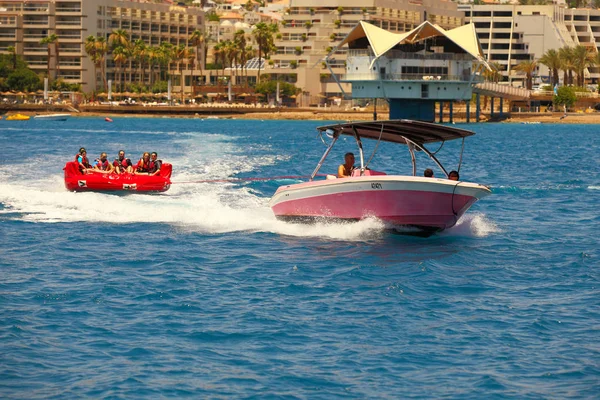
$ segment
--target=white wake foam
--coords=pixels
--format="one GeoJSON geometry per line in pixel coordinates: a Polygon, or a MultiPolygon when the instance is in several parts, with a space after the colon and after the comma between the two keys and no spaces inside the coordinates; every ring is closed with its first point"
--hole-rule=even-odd
{"type": "Polygon", "coordinates": [[[485,237],[491,234],[501,232],[501,229],[483,213],[467,213],[468,214],[463,215],[456,225],[452,228],[441,233],[444,235],[463,236],[480,237],[485,237]]]}

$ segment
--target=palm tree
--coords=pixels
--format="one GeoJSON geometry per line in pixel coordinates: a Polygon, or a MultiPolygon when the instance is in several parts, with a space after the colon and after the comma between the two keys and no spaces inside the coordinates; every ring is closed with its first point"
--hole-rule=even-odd
{"type": "MultiPolygon", "coordinates": [[[[204,60],[199,59],[202,50],[201,49],[205,43],[205,36],[203,32],[199,30],[194,30],[190,37],[190,44],[196,47],[196,56],[195,60],[200,69],[200,75],[203,76],[203,63],[205,62],[205,58],[204,60]]],[[[193,77],[192,80],[192,90],[195,94],[195,85],[193,77]]],[[[194,63],[192,63],[192,72],[194,69],[194,63]]]]}
{"type": "Polygon", "coordinates": [[[184,92],[184,79],[182,65],[184,61],[187,63],[190,54],[189,49],[185,44],[181,44],[175,48],[173,54],[173,61],[178,63],[180,75],[180,90],[182,102],[183,102],[184,92]]]}
{"type": "Polygon", "coordinates": [[[516,71],[520,71],[526,73],[526,88],[531,90],[533,85],[533,74],[537,67],[537,62],[534,60],[525,60],[517,64],[513,69],[516,71]]]}
{"type": "Polygon", "coordinates": [[[155,46],[151,46],[148,50],[148,58],[150,73],[150,86],[152,87],[153,84],[155,80],[155,65],[159,63],[160,57],[160,52],[159,48],[155,46]]]}
{"type": "Polygon", "coordinates": [[[106,55],[108,52],[108,45],[104,37],[98,36],[96,39],[95,48],[96,46],[96,53],[98,58],[98,62],[101,68],[101,75],[102,75],[104,91],[107,92],[108,88],[106,77],[106,55]]]}
{"type": "MultiPolygon", "coordinates": [[[[224,49],[225,57],[226,61],[229,66],[230,70],[230,79],[234,84],[234,75],[232,72],[232,70],[237,61],[238,49],[233,41],[228,40],[225,42],[224,49]]],[[[235,67],[236,72],[237,74],[237,67],[235,67]]]]}
{"type": "Polygon", "coordinates": [[[91,35],[86,38],[84,45],[85,50],[88,56],[94,65],[94,84],[93,91],[95,92],[97,85],[97,68],[99,65],[99,58],[98,53],[96,47],[96,37],[93,35],[91,35]]]}
{"type": "MultiPolygon", "coordinates": [[[[250,60],[255,57],[257,53],[256,49],[254,49],[252,45],[247,45],[245,49],[244,48],[244,53],[246,60],[250,60]]],[[[246,68],[246,86],[248,86],[248,76],[247,65],[246,68]]]]}
{"type": "Polygon", "coordinates": [[[550,49],[545,53],[542,56],[539,60],[539,63],[545,65],[550,70],[551,76],[551,85],[553,86],[559,82],[559,76],[558,72],[560,68],[561,63],[558,51],[554,49],[550,49]]]}
{"type": "Polygon", "coordinates": [[[140,75],[141,82],[145,87],[145,83],[144,64],[148,57],[148,47],[145,42],[141,39],[137,39],[134,43],[132,49],[132,55],[135,60],[139,63],[140,75]]]}
{"type": "Polygon", "coordinates": [[[584,74],[586,69],[591,66],[595,63],[594,59],[595,59],[594,53],[593,53],[586,47],[581,45],[577,45],[573,50],[573,62],[574,66],[577,76],[577,86],[583,87],[585,78],[584,74]]]}
{"type": "Polygon", "coordinates": [[[123,87],[122,83],[120,67],[128,60],[128,52],[126,48],[122,46],[118,46],[113,49],[112,53],[113,57],[113,62],[114,60],[116,67],[116,71],[115,78],[117,81],[117,76],[120,84],[119,92],[123,92],[123,87]]]}
{"type": "Polygon", "coordinates": [[[165,80],[169,80],[171,73],[171,64],[174,58],[174,47],[172,43],[166,42],[162,42],[159,46],[159,67],[161,67],[158,73],[162,75],[162,67],[166,65],[167,67],[166,75],[164,76],[165,80]]]}
{"type": "Polygon", "coordinates": [[[492,67],[489,71],[488,69],[484,70],[483,75],[486,81],[490,81],[496,83],[502,80],[502,76],[501,72],[504,68],[503,65],[497,62],[493,62],[489,65],[492,67]]]}
{"type": "Polygon", "coordinates": [[[187,56],[186,63],[189,67],[190,63],[192,66],[192,68],[190,68],[190,75],[191,93],[193,97],[195,94],[194,89],[195,87],[194,82],[193,67],[196,56],[194,49],[188,48],[187,49],[187,56]]]}
{"type": "MultiPolygon", "coordinates": [[[[220,64],[224,54],[224,46],[223,42],[217,42],[213,47],[214,58],[215,64],[220,64]]],[[[217,82],[219,82],[219,74],[217,69],[217,82]]]]}
{"type": "Polygon", "coordinates": [[[563,82],[565,85],[569,85],[573,83],[573,79],[572,74],[575,67],[573,56],[573,48],[566,46],[559,49],[559,55],[561,62],[561,68],[563,71],[563,82]]]}
{"type": "Polygon", "coordinates": [[[267,24],[263,22],[260,22],[255,25],[255,30],[252,32],[255,38],[258,45],[258,53],[259,63],[257,79],[257,83],[261,82],[260,81],[260,62],[263,54],[266,60],[272,51],[274,47],[273,36],[278,30],[277,24],[267,24]]]}
{"type": "Polygon", "coordinates": [[[113,48],[119,47],[128,47],[130,43],[129,39],[129,35],[127,31],[122,29],[120,29],[113,31],[109,36],[108,41],[113,48]]]}
{"type": "MultiPolygon", "coordinates": [[[[234,35],[234,43],[236,50],[236,62],[235,66],[236,70],[236,77],[237,75],[237,67],[238,63],[237,61],[239,56],[240,63],[242,64],[242,76],[243,74],[243,66],[247,60],[244,56],[244,52],[247,45],[247,41],[245,35],[245,31],[240,29],[241,30],[236,31],[234,35]]],[[[240,81],[241,84],[241,78],[240,81]]]]}
{"type": "Polygon", "coordinates": [[[57,59],[56,66],[57,76],[58,74],[59,69],[58,62],[58,48],[56,43],[58,42],[58,37],[56,34],[52,34],[47,37],[42,39],[39,44],[45,45],[43,44],[47,45],[48,49],[48,55],[47,66],[48,70],[47,75],[48,73],[48,79],[50,79],[50,75],[51,53],[51,48],[54,44],[57,59]]]}

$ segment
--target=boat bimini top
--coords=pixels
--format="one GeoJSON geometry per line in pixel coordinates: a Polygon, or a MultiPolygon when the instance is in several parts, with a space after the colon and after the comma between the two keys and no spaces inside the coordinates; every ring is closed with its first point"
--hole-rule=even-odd
{"type": "Polygon", "coordinates": [[[375,121],[354,122],[316,127],[320,134],[325,134],[333,139],[311,176],[312,181],[340,135],[346,135],[353,136],[357,142],[360,154],[361,176],[374,156],[380,141],[406,144],[410,152],[413,169],[413,176],[416,176],[416,159],[413,150],[423,151],[437,164],[447,177],[448,173],[435,156],[447,140],[463,139],[460,155],[460,159],[457,170],[460,172],[464,147],[464,138],[475,134],[474,132],[458,128],[451,127],[439,124],[405,119],[399,120],[375,121]],[[378,141],[368,162],[365,165],[361,138],[373,139],[378,141]],[[441,143],[439,149],[432,153],[424,145],[430,143],[441,143]]]}

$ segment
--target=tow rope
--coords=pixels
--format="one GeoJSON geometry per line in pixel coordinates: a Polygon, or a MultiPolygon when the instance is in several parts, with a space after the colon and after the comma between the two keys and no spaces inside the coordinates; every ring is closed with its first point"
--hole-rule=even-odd
{"type": "MultiPolygon", "coordinates": [[[[217,179],[197,180],[189,181],[185,181],[171,182],[171,184],[182,184],[205,183],[229,183],[251,181],[264,181],[286,179],[309,179],[311,175],[287,175],[283,176],[266,177],[252,178],[239,178],[217,179]]],[[[317,174],[317,176],[327,176],[327,174],[317,174]]]]}

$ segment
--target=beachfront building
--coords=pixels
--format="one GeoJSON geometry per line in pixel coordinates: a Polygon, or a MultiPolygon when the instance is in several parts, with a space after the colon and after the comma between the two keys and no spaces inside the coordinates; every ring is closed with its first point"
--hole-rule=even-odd
{"type": "MultiPolygon", "coordinates": [[[[450,1],[437,0],[337,0],[325,3],[318,0],[290,0],[290,6],[284,14],[282,23],[279,30],[279,37],[275,42],[277,50],[271,57],[265,71],[276,79],[294,82],[296,86],[304,89],[299,101],[301,105],[317,104],[328,98],[341,95],[341,91],[332,74],[343,77],[346,72],[346,51],[340,51],[329,57],[329,69],[323,60],[356,25],[360,20],[367,21],[380,28],[394,32],[408,32],[427,20],[448,30],[463,25],[464,13],[458,11],[457,4],[450,1]]],[[[344,83],[344,90],[350,92],[350,84],[344,83]]]]}
{"type": "Polygon", "coordinates": [[[360,22],[339,45],[348,47],[346,72],[343,81],[352,84],[352,98],[385,99],[389,101],[389,119],[413,119],[427,121],[434,121],[436,103],[463,101],[471,101],[473,85],[481,75],[481,70],[489,68],[484,56],[473,25],[469,24],[446,31],[426,20],[413,30],[403,33],[389,32],[365,22],[360,22]]]}
{"type": "MultiPolygon", "coordinates": [[[[88,56],[83,43],[89,35],[107,38],[114,31],[121,29],[127,33],[128,40],[132,43],[139,39],[149,46],[157,46],[163,43],[170,43],[175,46],[182,44],[189,45],[189,39],[193,30],[204,30],[204,13],[200,8],[175,5],[170,0],[165,2],[106,0],[0,0],[0,52],[6,53],[9,46],[14,46],[17,53],[21,55],[33,70],[44,76],[49,73],[51,79],[63,78],[64,82],[82,84],[83,91],[88,92],[103,85],[103,79],[88,56]],[[41,40],[56,34],[56,44],[40,44],[41,40]]],[[[146,62],[143,73],[140,64],[129,56],[121,66],[116,66],[110,53],[106,57],[106,69],[107,79],[117,82],[141,82],[142,75],[146,84],[150,82],[150,66],[146,62]]],[[[189,60],[170,65],[172,70],[183,71],[187,79],[186,86],[189,91],[190,79],[189,60]]],[[[194,75],[198,74],[203,62],[202,51],[195,65],[194,75]]],[[[181,75],[177,73],[173,76],[177,78],[181,75]]]]}
{"type": "MultiPolygon", "coordinates": [[[[600,45],[600,10],[567,8],[564,4],[544,5],[476,5],[471,4],[458,6],[465,16],[465,21],[474,23],[484,51],[489,62],[500,64],[505,81],[518,86],[524,86],[525,75],[514,72],[514,67],[522,61],[530,61],[539,59],[546,52],[551,49],[559,49],[566,46],[571,47],[582,45],[597,53],[600,45]]],[[[589,82],[598,83],[600,78],[600,67],[591,67],[585,70],[585,75],[589,82]]],[[[545,65],[538,64],[536,83],[548,82],[549,71],[545,65]]]]}

